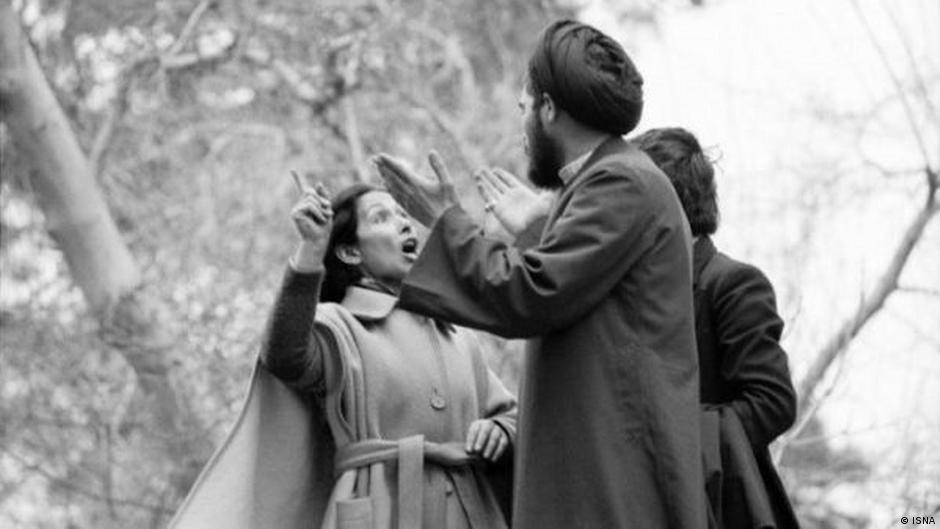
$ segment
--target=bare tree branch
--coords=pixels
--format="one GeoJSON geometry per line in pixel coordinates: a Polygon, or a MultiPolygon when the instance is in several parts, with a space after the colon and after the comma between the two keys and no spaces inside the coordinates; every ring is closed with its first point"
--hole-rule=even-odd
{"type": "Polygon", "coordinates": [[[165,515],[170,515],[174,512],[161,505],[155,505],[135,500],[123,498],[116,498],[83,488],[62,477],[57,476],[43,468],[38,464],[34,463],[23,457],[7,449],[3,449],[3,453],[7,455],[22,466],[26,471],[34,473],[42,477],[57,486],[62,487],[83,496],[96,501],[151,511],[154,512],[159,512],[165,515]]]}
{"type": "Polygon", "coordinates": [[[884,9],[896,32],[904,50],[914,77],[915,85],[925,106],[927,107],[929,117],[937,129],[940,130],[940,115],[934,105],[926,86],[925,78],[920,71],[909,41],[905,33],[901,27],[899,20],[892,9],[884,9]]]}
{"type": "Polygon", "coordinates": [[[461,161],[466,168],[471,169],[482,165],[483,158],[477,150],[464,139],[463,135],[451,117],[441,109],[426,99],[419,98],[407,91],[399,91],[400,96],[413,105],[426,112],[432,121],[450,140],[454,146],[461,161]]]}
{"type": "Polygon", "coordinates": [[[225,58],[234,50],[238,39],[233,39],[232,43],[212,54],[206,55],[194,52],[183,54],[182,50],[193,37],[200,21],[207,11],[215,5],[215,0],[203,0],[191,13],[179,35],[165,53],[142,56],[134,60],[121,73],[105,118],[97,131],[88,157],[92,175],[98,175],[119,124],[127,109],[127,97],[135,80],[158,66],[168,70],[182,69],[212,62],[225,58]]]}
{"type": "Polygon", "coordinates": [[[99,175],[103,160],[112,142],[119,123],[127,109],[127,96],[134,79],[144,70],[155,67],[159,60],[153,56],[147,56],[136,59],[122,72],[105,118],[96,133],[89,156],[89,163],[93,175],[99,175]]]}
{"type": "Polygon", "coordinates": [[[858,3],[858,0],[852,0],[851,3],[868,36],[871,43],[875,49],[898,94],[906,114],[909,126],[923,158],[924,164],[929,166],[931,162],[923,135],[917,125],[916,114],[904,92],[904,88],[898,76],[894,71],[883,47],[878,40],[869,22],[858,3]]]}
{"type": "Polygon", "coordinates": [[[362,88],[362,80],[356,75],[349,83],[345,82],[333,83],[329,89],[321,89],[308,82],[300,72],[287,62],[270,55],[266,50],[250,50],[242,58],[251,64],[271,68],[280,78],[294,98],[310,107],[315,115],[338,138],[344,141],[349,141],[345,130],[341,126],[327,118],[326,111],[331,108],[340,104],[344,97],[362,88]]]}
{"type": "Polygon", "coordinates": [[[215,4],[215,0],[203,0],[194,8],[177,38],[171,46],[170,46],[165,54],[171,56],[179,54],[192,37],[203,15],[215,4]]]}
{"type": "Polygon", "coordinates": [[[879,279],[871,293],[859,305],[852,316],[843,323],[839,330],[823,347],[816,357],[799,387],[801,396],[800,409],[801,414],[805,414],[813,402],[812,394],[835,359],[841,355],[852,340],[869,320],[874,315],[882,308],[889,295],[898,289],[898,281],[912,251],[921,238],[927,225],[940,208],[936,199],[938,184],[937,173],[926,168],[927,188],[926,201],[906,230],[894,254],[888,267],[879,279]]]}
{"type": "Polygon", "coordinates": [[[914,286],[898,286],[898,292],[902,292],[940,298],[940,290],[931,288],[914,286]]]}

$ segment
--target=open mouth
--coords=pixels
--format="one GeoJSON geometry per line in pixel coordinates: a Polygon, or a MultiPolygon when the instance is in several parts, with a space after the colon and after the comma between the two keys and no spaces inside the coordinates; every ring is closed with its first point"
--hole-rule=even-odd
{"type": "Polygon", "coordinates": [[[410,237],[403,241],[402,245],[402,249],[403,253],[413,256],[417,253],[418,247],[418,242],[416,238],[410,237]]]}

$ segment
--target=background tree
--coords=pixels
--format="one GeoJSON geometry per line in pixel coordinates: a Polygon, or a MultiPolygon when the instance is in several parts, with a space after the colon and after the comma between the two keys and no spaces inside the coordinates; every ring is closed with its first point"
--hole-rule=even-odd
{"type": "MultiPolygon", "coordinates": [[[[515,102],[528,45],[544,21],[565,11],[549,2],[532,5],[510,2],[200,2],[161,3],[139,0],[116,7],[108,0],[7,2],[3,1],[2,94],[3,98],[0,278],[3,294],[0,438],[0,525],[128,527],[163,526],[235,413],[282,267],[293,241],[285,212],[294,195],[286,171],[295,167],[336,190],[355,180],[372,178],[366,155],[381,150],[401,152],[418,162],[430,146],[454,160],[459,172],[484,161],[521,169],[517,146],[515,102]]],[[[511,383],[516,363],[511,358],[502,367],[511,383]]]]}
{"type": "MultiPolygon", "coordinates": [[[[287,171],[295,168],[336,190],[353,181],[374,179],[367,157],[372,151],[395,151],[419,164],[430,147],[443,151],[474,213],[482,215],[467,171],[482,162],[523,172],[516,101],[529,47],[546,20],[603,6],[605,29],[615,28],[641,60],[650,44],[640,33],[666,34],[669,19],[748,9],[748,2],[637,1],[578,4],[505,0],[282,0],[184,0],[167,3],[150,0],[0,0],[3,29],[0,39],[0,368],[0,527],[161,527],[176,507],[196,470],[227,429],[238,407],[272,298],[294,239],[285,211],[295,196],[287,171]],[[33,53],[39,65],[22,66],[33,53]]],[[[940,287],[926,270],[936,261],[937,87],[940,65],[890,8],[845,0],[846,13],[866,31],[859,41],[830,43],[887,60],[865,79],[887,78],[890,90],[872,81],[871,97],[847,111],[826,98],[799,102],[789,119],[807,121],[811,136],[787,139],[800,149],[781,149],[781,170],[763,181],[745,171],[729,171],[721,185],[727,233],[744,242],[730,248],[766,268],[777,285],[789,330],[786,340],[803,396],[805,420],[782,451],[782,465],[807,527],[843,527],[870,524],[869,515],[840,511],[839,492],[883,485],[901,513],[934,508],[924,490],[932,475],[913,448],[893,481],[861,452],[832,442],[836,433],[816,414],[844,384],[848,363],[887,321],[934,309],[940,287]],[[888,200],[898,227],[883,261],[856,284],[833,282],[826,294],[835,307],[804,297],[822,262],[841,259],[820,229],[841,211],[881,208],[888,200]],[[743,192],[768,182],[780,194],[770,206],[743,192]]],[[[721,69],[728,50],[710,49],[711,55],[688,80],[675,76],[669,89],[698,92],[710,75],[728,87],[751,73],[721,69]]],[[[491,362],[512,388],[517,384],[520,344],[485,337],[496,351],[491,362]]],[[[668,90],[651,85],[645,127],[668,90]]],[[[711,98],[676,116],[691,129],[711,98]]],[[[922,329],[918,341],[940,344],[934,330],[922,329]]],[[[749,109],[748,93],[738,93],[735,105],[749,109]]],[[[729,155],[729,168],[750,152],[729,155]]],[[[640,64],[646,73],[660,65],[650,61],[640,64]]],[[[773,91],[787,93],[792,86],[780,82],[773,91]]]]}

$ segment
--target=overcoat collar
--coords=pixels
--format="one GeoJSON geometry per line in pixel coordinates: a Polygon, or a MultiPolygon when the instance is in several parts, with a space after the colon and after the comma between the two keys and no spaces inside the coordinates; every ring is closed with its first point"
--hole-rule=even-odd
{"type": "MultiPolygon", "coordinates": [[[[361,321],[376,322],[384,320],[397,308],[399,299],[397,296],[385,292],[362,286],[352,286],[347,288],[346,295],[340,304],[345,308],[356,318],[361,321]]],[[[434,323],[441,332],[446,334],[457,330],[452,324],[434,318],[427,318],[434,323]]]]}
{"type": "Polygon", "coordinates": [[[717,252],[716,248],[709,236],[704,235],[699,237],[693,246],[693,289],[698,285],[701,275],[704,269],[717,252]]]}
{"type": "Polygon", "coordinates": [[[395,308],[398,301],[397,297],[387,293],[372,289],[360,286],[351,286],[346,290],[346,294],[341,304],[344,307],[358,319],[372,321],[377,321],[385,319],[395,308]]]}

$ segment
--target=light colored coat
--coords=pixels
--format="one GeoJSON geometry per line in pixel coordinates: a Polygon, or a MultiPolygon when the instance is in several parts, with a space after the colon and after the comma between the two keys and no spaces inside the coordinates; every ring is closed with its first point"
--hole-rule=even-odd
{"type": "Polygon", "coordinates": [[[293,314],[300,321],[314,316],[296,311],[315,310],[316,316],[311,350],[316,352],[322,395],[289,390],[262,366],[256,369],[246,406],[231,435],[205,470],[170,527],[181,529],[215,527],[316,528],[491,528],[506,527],[498,505],[477,464],[462,449],[469,424],[478,417],[492,418],[514,437],[516,400],[484,365],[478,343],[472,334],[396,308],[396,297],[365,288],[351,287],[343,304],[284,305],[285,292],[315,297],[319,278],[288,273],[273,319],[281,312],[293,314]]]}

